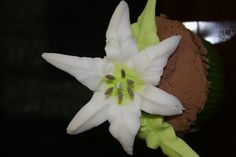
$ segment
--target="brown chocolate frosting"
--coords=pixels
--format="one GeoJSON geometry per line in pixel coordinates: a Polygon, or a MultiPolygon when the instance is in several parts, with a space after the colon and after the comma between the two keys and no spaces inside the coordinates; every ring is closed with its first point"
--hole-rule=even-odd
{"type": "Polygon", "coordinates": [[[163,15],[156,18],[157,24],[158,35],[161,41],[173,35],[180,34],[182,38],[178,48],[169,59],[168,63],[165,68],[162,78],[160,82],[160,88],[177,97],[182,103],[185,109],[183,114],[166,118],[167,122],[171,124],[178,133],[185,133],[190,127],[197,118],[197,114],[202,111],[204,107],[207,100],[208,92],[207,67],[208,69],[207,59],[206,57],[207,51],[202,43],[200,38],[194,34],[184,26],[181,22],[177,21],[173,21],[168,19],[163,15]]]}

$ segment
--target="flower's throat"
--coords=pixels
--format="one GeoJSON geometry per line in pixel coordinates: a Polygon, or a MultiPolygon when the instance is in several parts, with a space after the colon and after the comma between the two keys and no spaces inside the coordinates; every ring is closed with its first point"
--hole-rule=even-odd
{"type": "Polygon", "coordinates": [[[117,98],[118,104],[122,104],[128,101],[132,101],[133,100],[135,95],[134,92],[137,92],[140,88],[143,83],[143,81],[141,80],[139,75],[132,70],[128,69],[127,67],[116,65],[113,75],[110,74],[106,75],[105,76],[105,81],[106,83],[105,90],[104,94],[109,97],[112,96],[118,97],[117,98]]]}
{"type": "Polygon", "coordinates": [[[133,89],[135,84],[134,80],[128,79],[126,77],[126,73],[124,69],[121,69],[120,72],[120,76],[122,77],[116,78],[115,76],[111,75],[107,75],[104,77],[108,80],[106,81],[113,83],[113,87],[109,87],[105,92],[105,95],[110,96],[108,95],[112,95],[113,92],[116,91],[116,94],[118,98],[118,103],[121,104],[122,104],[123,99],[125,90],[127,92],[131,100],[132,98],[133,100],[134,94],[133,89]],[[112,89],[116,88],[115,89],[115,90],[112,89]]]}

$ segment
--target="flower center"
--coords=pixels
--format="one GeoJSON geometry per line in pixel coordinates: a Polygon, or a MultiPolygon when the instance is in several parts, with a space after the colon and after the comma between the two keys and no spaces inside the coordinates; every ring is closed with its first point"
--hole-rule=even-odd
{"type": "Polygon", "coordinates": [[[118,102],[118,104],[123,104],[127,102],[127,101],[131,101],[133,100],[135,95],[134,93],[139,91],[141,88],[143,84],[143,81],[139,75],[134,71],[126,67],[126,66],[116,64],[115,67],[114,73],[111,75],[112,74],[105,75],[105,81],[106,85],[105,88],[105,92],[104,94],[109,97],[112,96],[116,97],[118,102]]]}

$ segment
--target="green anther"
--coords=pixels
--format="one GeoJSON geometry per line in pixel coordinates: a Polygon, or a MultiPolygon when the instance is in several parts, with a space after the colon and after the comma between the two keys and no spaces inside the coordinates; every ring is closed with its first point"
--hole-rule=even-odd
{"type": "Polygon", "coordinates": [[[128,90],[127,88],[129,95],[133,98],[134,97],[134,93],[132,89],[130,88],[132,87],[128,87],[128,90]]]}
{"type": "Polygon", "coordinates": [[[115,80],[115,77],[112,75],[108,75],[110,74],[104,76],[109,80],[115,80]]]}
{"type": "Polygon", "coordinates": [[[122,78],[125,78],[126,74],[125,70],[123,69],[121,69],[121,74],[122,78]]]}
{"type": "Polygon", "coordinates": [[[108,95],[112,93],[113,89],[113,87],[108,88],[105,92],[105,95],[108,95]]]}
{"type": "Polygon", "coordinates": [[[122,92],[119,91],[118,94],[118,101],[121,102],[123,98],[123,96],[122,92]]]}
{"type": "Polygon", "coordinates": [[[129,79],[127,81],[128,85],[133,85],[134,83],[134,81],[129,79]]]}

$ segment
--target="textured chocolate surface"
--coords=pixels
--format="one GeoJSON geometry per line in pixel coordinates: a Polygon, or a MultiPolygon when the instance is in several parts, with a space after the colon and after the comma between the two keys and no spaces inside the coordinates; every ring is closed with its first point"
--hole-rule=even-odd
{"type": "Polygon", "coordinates": [[[207,53],[207,51],[199,38],[190,31],[183,26],[181,22],[177,21],[173,21],[168,19],[164,15],[160,15],[162,16],[157,17],[157,23],[158,35],[161,41],[173,35],[178,34],[182,36],[180,44],[175,53],[170,57],[167,65],[165,68],[160,84],[160,88],[172,94],[178,98],[182,103],[185,109],[184,113],[177,116],[167,117],[167,121],[172,124],[175,129],[178,133],[183,133],[187,131],[190,127],[193,122],[197,119],[197,114],[202,111],[207,100],[208,91],[207,68],[207,61],[206,57],[204,57],[207,53]]]}

